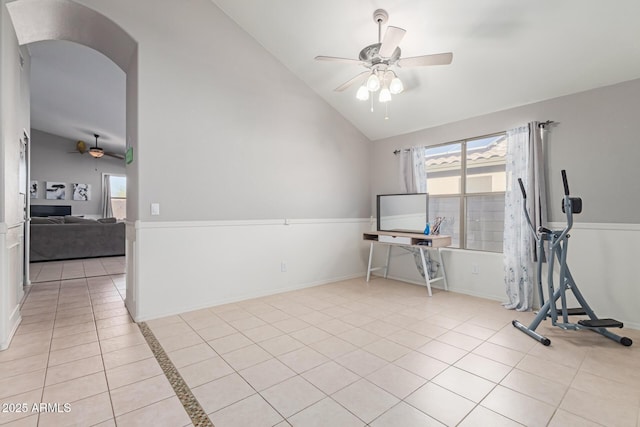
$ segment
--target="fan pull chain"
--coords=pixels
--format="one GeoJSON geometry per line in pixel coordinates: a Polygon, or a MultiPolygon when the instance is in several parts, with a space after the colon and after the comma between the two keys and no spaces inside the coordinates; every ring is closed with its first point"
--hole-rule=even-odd
{"type": "Polygon", "coordinates": [[[371,104],[370,110],[373,114],[374,110],[373,96],[370,96],[370,100],[371,104]]]}
{"type": "Polygon", "coordinates": [[[389,119],[388,114],[388,108],[389,102],[386,102],[385,105],[385,118],[383,119],[387,120],[389,119]]]}

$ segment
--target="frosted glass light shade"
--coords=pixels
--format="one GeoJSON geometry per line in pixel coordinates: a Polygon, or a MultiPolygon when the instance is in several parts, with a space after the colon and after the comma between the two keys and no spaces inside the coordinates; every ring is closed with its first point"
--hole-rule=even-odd
{"type": "Polygon", "coordinates": [[[398,94],[402,92],[403,92],[404,88],[402,81],[397,77],[396,77],[391,80],[389,88],[391,94],[398,94]]]}
{"type": "Polygon", "coordinates": [[[367,80],[366,86],[367,88],[370,92],[374,92],[380,89],[380,80],[376,74],[372,73],[367,80]]]}
{"type": "Polygon", "coordinates": [[[379,100],[379,102],[384,103],[391,101],[391,94],[389,89],[385,87],[380,91],[379,100]]]}
{"type": "Polygon", "coordinates": [[[369,99],[369,91],[366,86],[363,85],[362,87],[361,85],[356,94],[356,97],[358,100],[365,101],[369,99]]]}

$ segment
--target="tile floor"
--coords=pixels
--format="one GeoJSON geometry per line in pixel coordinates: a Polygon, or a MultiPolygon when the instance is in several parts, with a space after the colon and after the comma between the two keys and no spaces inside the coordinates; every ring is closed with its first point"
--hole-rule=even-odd
{"type": "MultiPolygon", "coordinates": [[[[429,299],[423,287],[377,278],[367,284],[362,278],[182,314],[146,322],[215,426],[501,426],[640,426],[640,330],[623,330],[636,344],[626,348],[592,332],[540,328],[553,342],[546,348],[511,326],[514,317],[528,324],[533,314],[506,311],[496,302],[453,293],[437,292],[429,299]]],[[[0,353],[0,400],[3,404],[28,402],[71,403],[70,413],[0,413],[0,424],[15,426],[79,425],[84,426],[186,426],[193,425],[136,325],[132,323],[123,305],[124,281],[121,258],[99,260],[108,276],[79,277],[79,266],[46,264],[32,277],[43,282],[33,285],[22,310],[23,321],[9,349],[0,353]]],[[[98,267],[83,267],[90,275],[98,267]]]]}

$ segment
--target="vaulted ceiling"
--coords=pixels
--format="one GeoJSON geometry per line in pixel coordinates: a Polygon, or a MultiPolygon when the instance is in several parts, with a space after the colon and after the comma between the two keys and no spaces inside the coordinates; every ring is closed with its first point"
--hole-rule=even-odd
{"type": "MultiPolygon", "coordinates": [[[[506,0],[471,1],[467,0],[334,0],[312,1],[288,0],[211,0],[268,51],[369,138],[375,140],[619,82],[640,78],[640,2],[633,0],[602,1],[596,0],[540,0],[533,2],[506,0]],[[340,93],[333,90],[366,69],[360,65],[313,60],[318,54],[356,59],[362,48],[378,41],[378,29],[371,15],[380,7],[389,13],[388,24],[408,31],[399,46],[403,57],[453,51],[453,61],[450,65],[413,68],[395,68],[405,85],[405,93],[393,96],[385,116],[385,106],[374,100],[372,113],[370,101],[356,101],[357,84],[340,93]]],[[[105,144],[124,148],[124,111],[108,111],[119,102],[124,106],[124,92],[118,95],[111,85],[125,77],[115,65],[105,66],[97,53],[53,43],[55,47],[32,46],[32,124],[38,129],[75,139],[99,131],[105,135],[105,144]],[[54,89],[63,85],[78,94],[60,97],[54,89]],[[89,78],[99,75],[104,84],[92,86],[89,78]],[[91,114],[100,115],[102,125],[91,114]],[[96,67],[87,73],[86,64],[96,67]]]]}

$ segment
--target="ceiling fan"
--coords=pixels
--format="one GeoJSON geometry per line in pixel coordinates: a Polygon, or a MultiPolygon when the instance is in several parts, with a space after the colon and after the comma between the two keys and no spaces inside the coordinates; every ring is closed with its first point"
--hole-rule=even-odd
{"type": "Polygon", "coordinates": [[[358,59],[353,59],[325,56],[316,56],[315,60],[338,62],[365,66],[368,70],[361,73],[333,90],[341,92],[355,84],[366,80],[365,84],[360,87],[356,96],[361,100],[369,100],[369,92],[376,92],[380,89],[379,102],[387,102],[391,100],[391,94],[401,93],[404,89],[403,84],[394,72],[393,67],[405,68],[438,65],[447,65],[451,63],[453,56],[451,52],[404,58],[401,57],[401,50],[398,46],[407,30],[392,26],[388,26],[382,38],[382,25],[388,21],[388,13],[382,9],[377,9],[373,14],[373,20],[378,26],[378,42],[365,47],[360,51],[358,59]]]}
{"type": "Polygon", "coordinates": [[[104,155],[122,160],[124,160],[124,155],[116,153],[109,152],[105,152],[102,148],[98,146],[98,141],[99,135],[95,134],[94,133],[95,141],[96,139],[95,146],[91,147],[87,147],[87,144],[83,141],[79,140],[76,144],[76,151],[69,153],[78,153],[83,154],[88,152],[92,157],[97,158],[103,157],[104,155]]]}

